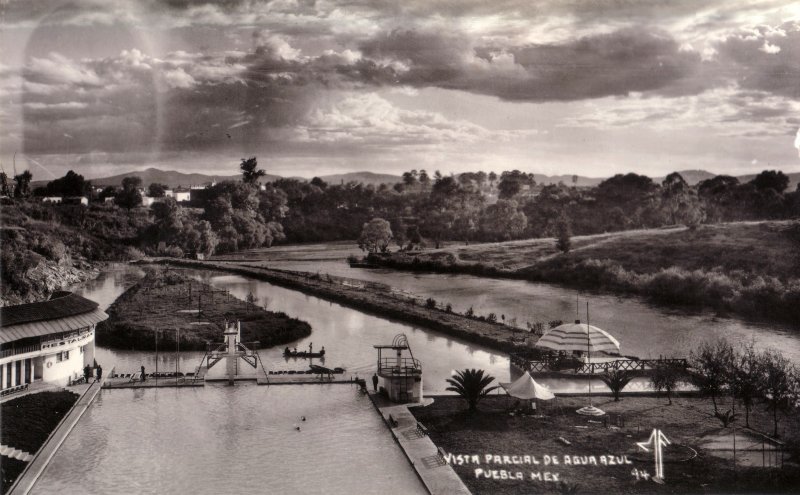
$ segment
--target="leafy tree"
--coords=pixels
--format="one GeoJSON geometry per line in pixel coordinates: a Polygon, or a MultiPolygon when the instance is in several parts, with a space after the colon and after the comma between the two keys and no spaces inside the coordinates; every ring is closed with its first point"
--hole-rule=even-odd
{"type": "Polygon", "coordinates": [[[426,188],[430,183],[430,178],[425,170],[423,169],[424,170],[420,170],[418,179],[421,185],[425,186],[426,188]]]}
{"type": "Polygon", "coordinates": [[[690,359],[693,372],[691,376],[692,381],[703,394],[711,397],[715,414],[719,413],[716,399],[730,382],[731,373],[733,369],[733,362],[734,354],[732,346],[723,338],[712,342],[705,342],[695,351],[691,353],[690,359]]]}
{"type": "Polygon", "coordinates": [[[629,382],[633,379],[633,375],[627,371],[616,369],[608,370],[602,375],[600,375],[600,379],[607,385],[612,392],[615,401],[619,401],[620,393],[629,382]]]}
{"type": "Polygon", "coordinates": [[[705,215],[701,204],[695,190],[691,188],[682,176],[677,172],[673,172],[666,177],[662,183],[661,192],[661,201],[666,213],[669,218],[669,222],[674,225],[681,223],[694,227],[705,219],[705,215]]]}
{"type": "Polygon", "coordinates": [[[245,184],[256,185],[261,177],[263,177],[266,173],[264,170],[258,169],[257,157],[251,157],[246,159],[241,159],[240,167],[242,174],[242,179],[245,184]]]}
{"type": "Polygon", "coordinates": [[[313,177],[311,181],[310,180],[311,185],[313,185],[320,188],[321,189],[326,189],[328,185],[325,181],[318,177],[313,177]]]}
{"type": "Polygon", "coordinates": [[[406,236],[408,240],[408,244],[407,249],[412,251],[414,247],[419,247],[422,243],[422,237],[419,231],[419,227],[416,225],[412,226],[409,226],[406,233],[406,236]]]}
{"type": "Polygon", "coordinates": [[[493,391],[499,388],[499,386],[489,386],[494,379],[491,375],[485,374],[484,370],[472,369],[467,369],[457,372],[455,376],[446,380],[449,385],[445,390],[455,392],[468,402],[469,411],[473,412],[477,410],[477,406],[480,400],[481,400],[493,391]]]}
{"type": "Polygon", "coordinates": [[[681,376],[682,374],[680,368],[673,364],[666,362],[659,362],[653,369],[651,377],[651,382],[655,390],[659,392],[664,391],[668,399],[670,406],[672,403],[671,398],[673,392],[681,380],[681,376]]]}
{"type": "Polygon", "coordinates": [[[373,218],[372,220],[364,224],[362,230],[361,234],[358,239],[358,244],[359,248],[370,253],[381,252],[386,252],[389,244],[392,239],[392,232],[389,222],[381,218],[373,218]]]}
{"type": "Polygon", "coordinates": [[[23,173],[19,174],[14,177],[15,182],[14,197],[27,197],[31,194],[30,188],[30,184],[32,180],[32,174],[29,170],[25,170],[23,173]]]}
{"type": "Polygon", "coordinates": [[[116,196],[114,201],[117,205],[130,211],[133,208],[142,204],[142,197],[139,188],[141,187],[142,181],[140,177],[136,176],[124,177],[122,183],[122,189],[116,196]]]}
{"type": "Polygon", "coordinates": [[[76,173],[71,170],[66,173],[64,177],[51,181],[46,185],[42,194],[48,196],[90,196],[91,188],[91,182],[85,181],[83,176],[76,173]]]}
{"type": "Polygon", "coordinates": [[[497,174],[494,172],[490,172],[488,176],[488,179],[490,183],[490,186],[493,186],[497,179],[497,174]]]}
{"type": "Polygon", "coordinates": [[[417,175],[418,175],[416,170],[411,170],[413,171],[404,172],[402,175],[403,184],[410,187],[417,183],[417,175]]]}
{"type": "Polygon", "coordinates": [[[566,253],[570,251],[571,247],[571,230],[569,220],[566,216],[562,215],[559,219],[556,225],[557,237],[556,242],[556,246],[561,252],[566,253]]]}
{"type": "Polygon", "coordinates": [[[731,384],[733,388],[734,394],[744,404],[745,412],[746,426],[749,427],[749,415],[755,400],[759,397],[762,386],[762,378],[763,374],[762,363],[752,344],[744,346],[740,352],[735,353],[734,357],[731,384]]]}
{"type": "Polygon", "coordinates": [[[498,186],[499,194],[499,198],[504,199],[510,199],[520,193],[524,185],[531,186],[535,184],[531,176],[518,170],[514,170],[509,172],[503,172],[500,178],[500,182],[498,186]]]}
{"type": "Polygon", "coordinates": [[[783,193],[789,185],[789,178],[782,171],[766,170],[756,176],[750,183],[760,190],[772,189],[779,193],[783,193]]]}
{"type": "Polygon", "coordinates": [[[148,196],[154,198],[161,198],[165,196],[168,186],[164,184],[156,183],[151,183],[148,187],[148,196]]]}
{"type": "Polygon", "coordinates": [[[600,183],[596,189],[596,195],[601,205],[619,206],[623,205],[643,203],[645,198],[651,195],[658,188],[649,177],[632,173],[623,175],[618,174],[600,183]]]}
{"type": "Polygon", "coordinates": [[[798,373],[796,367],[787,359],[779,353],[768,349],[760,355],[760,364],[762,372],[762,389],[763,395],[768,405],[768,410],[772,410],[774,426],[773,436],[778,438],[778,411],[789,412],[800,394],[798,387],[798,373]]]}
{"type": "Polygon", "coordinates": [[[490,238],[494,240],[507,240],[519,237],[525,229],[527,225],[527,218],[525,214],[517,209],[517,201],[500,199],[493,205],[487,206],[480,221],[481,229],[490,238]]]}

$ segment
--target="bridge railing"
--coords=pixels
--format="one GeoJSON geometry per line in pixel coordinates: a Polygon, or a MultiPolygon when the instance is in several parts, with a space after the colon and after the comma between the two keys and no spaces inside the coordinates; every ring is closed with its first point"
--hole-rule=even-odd
{"type": "Polygon", "coordinates": [[[686,359],[678,358],[647,360],[625,359],[589,363],[577,362],[571,359],[557,358],[546,360],[530,360],[517,356],[512,355],[511,360],[513,364],[531,373],[543,373],[557,371],[572,372],[578,374],[597,374],[612,370],[631,371],[640,371],[651,370],[660,365],[668,365],[683,369],[688,369],[688,363],[686,359]]]}

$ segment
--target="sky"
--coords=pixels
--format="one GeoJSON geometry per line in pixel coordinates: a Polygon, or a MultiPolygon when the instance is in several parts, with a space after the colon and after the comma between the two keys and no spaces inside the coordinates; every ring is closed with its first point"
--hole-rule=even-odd
{"type": "Polygon", "coordinates": [[[149,167],[224,175],[237,174],[240,158],[256,156],[267,173],[303,177],[358,171],[398,174],[412,169],[443,172],[522,170],[526,172],[604,177],[629,171],[657,177],[678,170],[702,169],[732,176],[776,168],[787,173],[800,171],[800,3],[788,0],[539,0],[402,0],[216,0],[7,0],[0,3],[0,160],[5,171],[30,169],[36,180],[51,179],[73,170],[91,179],[149,167]]]}

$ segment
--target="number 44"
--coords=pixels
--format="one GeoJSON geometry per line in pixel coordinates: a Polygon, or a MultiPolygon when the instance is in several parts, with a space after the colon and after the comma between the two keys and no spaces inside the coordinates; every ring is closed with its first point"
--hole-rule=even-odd
{"type": "Polygon", "coordinates": [[[650,476],[648,472],[644,470],[639,470],[635,468],[631,471],[631,475],[635,477],[637,481],[641,479],[645,480],[645,481],[649,480],[650,476]]]}

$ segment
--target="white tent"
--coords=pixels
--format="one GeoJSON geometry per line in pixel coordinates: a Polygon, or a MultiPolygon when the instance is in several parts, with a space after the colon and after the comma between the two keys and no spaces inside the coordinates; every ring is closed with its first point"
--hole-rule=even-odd
{"type": "Polygon", "coordinates": [[[501,383],[501,385],[506,391],[508,395],[517,398],[527,400],[535,399],[552,400],[555,396],[547,387],[536,382],[527,371],[521,377],[512,383],[501,383]]]}

